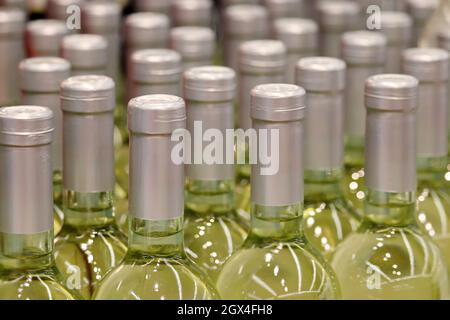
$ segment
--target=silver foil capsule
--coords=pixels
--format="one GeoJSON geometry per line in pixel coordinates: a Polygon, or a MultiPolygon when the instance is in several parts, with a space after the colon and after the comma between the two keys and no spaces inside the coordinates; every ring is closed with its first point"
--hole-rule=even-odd
{"type": "Polygon", "coordinates": [[[318,21],[320,28],[320,53],[322,56],[341,57],[341,37],[344,32],[358,29],[360,21],[360,14],[361,8],[356,2],[339,0],[337,1],[321,1],[317,3],[318,21]]]}
{"type": "Polygon", "coordinates": [[[278,160],[278,169],[266,173],[263,169],[269,169],[259,160],[252,166],[251,179],[251,197],[253,204],[265,206],[284,206],[303,202],[303,123],[303,119],[305,115],[305,93],[304,89],[295,85],[285,84],[263,84],[251,89],[251,115],[253,122],[253,126],[260,140],[264,130],[270,138],[274,133],[278,133],[278,139],[268,139],[267,149],[271,152],[273,161],[278,160]]]}
{"type": "Polygon", "coordinates": [[[346,33],[342,37],[342,56],[347,65],[346,85],[345,96],[345,134],[349,140],[361,142],[363,145],[365,130],[365,119],[366,111],[364,107],[364,84],[366,79],[371,76],[383,72],[386,54],[386,38],[382,33],[371,31],[355,31],[346,33]]]}
{"type": "MultiPolygon", "coordinates": [[[[443,49],[450,53],[450,30],[446,30],[439,33],[437,39],[438,46],[443,49]]],[[[448,101],[448,107],[447,112],[448,112],[449,136],[450,138],[450,96],[447,97],[448,101]]],[[[447,92],[449,96],[450,94],[450,81],[449,79],[448,83],[447,92]]],[[[450,66],[449,68],[449,75],[450,73],[450,66]]]]}
{"type": "Polygon", "coordinates": [[[405,13],[392,11],[383,11],[381,15],[381,27],[380,32],[386,35],[387,43],[386,61],[385,68],[385,72],[390,73],[399,73],[401,69],[401,58],[403,50],[409,47],[410,43],[411,43],[413,23],[411,17],[405,13]]]}
{"type": "Polygon", "coordinates": [[[274,21],[274,30],[275,38],[283,42],[286,47],[287,51],[286,80],[289,83],[295,83],[295,67],[300,58],[317,55],[318,51],[319,34],[318,33],[318,25],[313,20],[297,18],[281,18],[274,21]]]}
{"type": "Polygon", "coordinates": [[[75,35],[69,35],[64,37],[61,44],[61,55],[71,63],[73,76],[84,75],[105,75],[106,73],[108,54],[108,45],[106,40],[103,36],[88,34],[77,34],[75,35]]]}
{"type": "Polygon", "coordinates": [[[270,31],[268,13],[264,7],[256,5],[243,5],[235,5],[227,7],[224,12],[224,37],[223,41],[224,47],[224,56],[225,64],[235,70],[238,70],[239,58],[238,59],[240,45],[246,41],[257,39],[263,39],[268,37],[270,31]]]}
{"type": "Polygon", "coordinates": [[[53,227],[53,217],[52,166],[51,147],[53,127],[53,114],[49,108],[37,106],[15,106],[0,108],[0,174],[2,178],[0,182],[0,232],[15,234],[32,234],[50,231],[53,227]]]}
{"type": "Polygon", "coordinates": [[[18,82],[19,79],[18,66],[20,62],[24,57],[23,35],[24,33],[26,16],[24,12],[18,9],[12,8],[0,8],[0,106],[11,105],[18,103],[20,94],[18,82]]]}
{"type": "Polygon", "coordinates": [[[64,36],[66,36],[69,32],[64,22],[59,20],[49,19],[44,19],[40,20],[36,20],[28,22],[25,35],[27,56],[29,57],[42,56],[55,57],[59,56],[61,42],[64,36]]]}
{"type": "Polygon", "coordinates": [[[212,29],[205,27],[199,27],[188,26],[184,27],[177,27],[172,29],[170,33],[170,47],[181,55],[182,59],[183,70],[187,70],[194,67],[212,65],[213,63],[213,58],[215,50],[215,35],[212,29]]]}
{"type": "Polygon", "coordinates": [[[173,24],[176,26],[191,26],[212,27],[213,11],[213,4],[212,0],[175,0],[172,5],[171,13],[172,13],[173,24]]]}
{"type": "Polygon", "coordinates": [[[54,117],[54,129],[52,148],[53,170],[62,170],[62,112],[60,108],[60,100],[59,95],[61,82],[70,76],[70,63],[64,59],[56,57],[36,57],[24,60],[19,64],[20,76],[20,86],[22,93],[22,104],[27,105],[34,105],[45,106],[52,110],[54,117]]]}
{"type": "Polygon", "coordinates": [[[141,12],[150,12],[161,13],[166,15],[170,15],[170,10],[173,0],[135,0],[135,3],[134,1],[136,11],[141,12]]]}
{"type": "Polygon", "coordinates": [[[439,5],[439,0],[429,0],[425,1],[421,0],[406,0],[406,9],[410,16],[412,17],[414,26],[413,29],[412,41],[411,42],[413,46],[417,46],[418,41],[421,37],[426,23],[431,16],[439,5]]]}
{"type": "Polygon", "coordinates": [[[49,19],[53,19],[66,21],[71,15],[80,13],[82,4],[87,0],[48,0],[47,5],[47,16],[49,19]]]}
{"type": "MultiPolygon", "coordinates": [[[[233,101],[236,91],[236,76],[234,71],[230,68],[219,66],[204,66],[190,69],[184,73],[184,97],[187,103],[187,129],[195,139],[199,139],[197,131],[199,127],[205,132],[208,130],[214,130],[222,135],[222,137],[226,137],[226,131],[234,129],[233,105],[233,101]]],[[[196,150],[193,143],[191,154],[194,159],[192,164],[187,165],[186,170],[187,177],[192,180],[207,180],[211,181],[218,180],[234,180],[234,164],[224,164],[225,161],[214,164],[208,164],[204,158],[201,164],[195,161],[197,154],[202,154],[209,143],[204,141],[200,149],[196,150]]],[[[227,150],[227,144],[223,142],[223,156],[229,154],[231,150],[227,150]]]]}
{"type": "Polygon", "coordinates": [[[128,126],[130,133],[130,160],[129,201],[129,213],[132,217],[149,220],[167,220],[182,217],[184,210],[184,164],[172,160],[172,151],[180,142],[172,139],[172,134],[178,129],[184,129],[186,124],[186,110],[184,101],[180,97],[169,95],[147,95],[132,99],[128,105],[128,126]]]}
{"type": "Polygon", "coordinates": [[[417,155],[419,158],[442,157],[447,156],[448,146],[447,142],[448,124],[448,91],[449,69],[449,55],[447,51],[441,49],[429,48],[413,48],[404,51],[403,55],[402,72],[413,76],[419,80],[418,93],[417,124],[417,155]]]}
{"type": "Polygon", "coordinates": [[[280,18],[289,17],[300,17],[304,14],[305,8],[305,0],[262,0],[262,4],[266,7],[269,13],[270,18],[273,20],[280,18]]]}
{"type": "Polygon", "coordinates": [[[298,63],[296,68],[297,72],[296,76],[297,84],[306,90],[306,105],[308,106],[304,122],[305,130],[305,143],[304,166],[305,170],[324,170],[329,171],[342,168],[343,164],[344,128],[344,95],[346,66],[343,61],[335,58],[325,57],[311,57],[301,59],[298,63]]]}
{"type": "Polygon", "coordinates": [[[64,189],[83,193],[89,193],[109,191],[113,191],[115,182],[114,171],[114,148],[113,137],[114,125],[115,91],[114,81],[109,77],[97,75],[84,75],[68,78],[61,83],[61,108],[63,112],[63,183],[64,189]]]}
{"type": "Polygon", "coordinates": [[[285,71],[287,60],[287,51],[285,46],[281,41],[273,40],[256,40],[243,43],[240,48],[239,57],[239,127],[245,130],[251,128],[251,120],[250,116],[251,102],[250,92],[255,86],[266,83],[283,83],[285,80],[285,71]]]}
{"type": "Polygon", "coordinates": [[[81,24],[83,33],[92,34],[97,34],[102,36],[106,39],[108,47],[108,54],[106,75],[112,78],[117,82],[119,78],[120,52],[120,34],[122,7],[116,2],[88,2],[82,5],[81,24]]]}
{"type": "Polygon", "coordinates": [[[370,189],[382,192],[400,193],[409,192],[415,192],[416,188],[416,113],[418,89],[418,81],[413,76],[394,74],[382,74],[370,77],[365,83],[365,104],[367,110],[365,148],[365,185],[370,189]]]}
{"type": "Polygon", "coordinates": [[[181,79],[182,73],[181,56],[175,51],[167,49],[145,49],[137,51],[132,55],[131,62],[131,72],[128,78],[128,101],[132,98],[144,95],[157,94],[167,94],[181,96],[181,79]]]}

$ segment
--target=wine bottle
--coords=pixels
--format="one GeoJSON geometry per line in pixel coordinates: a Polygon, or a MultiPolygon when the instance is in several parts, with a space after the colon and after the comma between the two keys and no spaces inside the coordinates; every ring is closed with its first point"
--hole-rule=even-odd
{"type": "Polygon", "coordinates": [[[227,299],[334,299],[339,297],[338,287],[331,269],[318,252],[313,249],[302,233],[303,187],[303,120],[305,112],[305,91],[298,86],[287,84],[264,84],[256,87],[251,91],[253,127],[260,137],[263,129],[267,135],[279,137],[276,139],[268,139],[266,148],[279,157],[279,166],[276,172],[262,172],[265,168],[260,159],[252,166],[252,215],[250,232],[242,247],[233,254],[225,264],[217,281],[217,288],[221,297],[227,299]]]}
{"type": "Polygon", "coordinates": [[[346,238],[336,250],[332,262],[342,289],[343,299],[439,299],[448,298],[449,286],[445,264],[439,248],[429,237],[421,234],[415,222],[416,206],[416,114],[418,87],[418,80],[410,75],[382,74],[370,77],[366,82],[365,95],[365,104],[367,108],[365,162],[365,181],[367,189],[365,200],[365,212],[362,224],[356,232],[346,238]]]}
{"type": "MultiPolygon", "coordinates": [[[[48,1],[47,6],[47,18],[50,19],[61,20],[65,22],[69,16],[71,14],[67,12],[67,10],[71,5],[78,6],[80,9],[82,5],[85,0],[46,0],[48,1]]],[[[80,31],[75,29],[73,32],[78,32],[80,31]]]]}
{"type": "Polygon", "coordinates": [[[53,191],[53,199],[54,225],[53,230],[56,236],[60,232],[64,217],[62,209],[62,114],[60,107],[59,91],[61,82],[70,76],[70,63],[62,58],[52,57],[37,57],[24,60],[19,64],[20,84],[20,88],[22,92],[22,104],[29,105],[46,106],[52,110],[54,119],[54,128],[52,144],[53,191]]]}
{"type": "Polygon", "coordinates": [[[51,148],[53,125],[53,114],[49,108],[35,106],[0,107],[0,173],[2,177],[0,181],[0,240],[2,244],[0,251],[0,300],[71,300],[76,297],[66,285],[56,267],[53,254],[52,175],[52,165],[51,148]]]}
{"type": "Polygon", "coordinates": [[[362,216],[363,202],[365,197],[363,160],[364,148],[365,120],[364,95],[364,83],[367,78],[372,75],[382,73],[384,66],[386,54],[386,38],[383,34],[373,31],[354,31],[343,34],[342,40],[342,56],[347,65],[344,118],[345,130],[345,152],[344,156],[345,164],[344,189],[347,197],[358,210],[362,216]]]}
{"type": "Polygon", "coordinates": [[[239,49],[242,43],[250,40],[267,38],[269,34],[269,22],[268,13],[265,7],[254,4],[237,4],[228,6],[224,9],[223,18],[223,24],[224,28],[223,33],[223,52],[225,65],[237,71],[239,66],[239,49]]]}
{"type": "Polygon", "coordinates": [[[305,194],[304,198],[303,231],[309,242],[329,261],[337,247],[359,224],[359,217],[354,207],[344,196],[342,180],[343,174],[343,135],[345,74],[346,68],[344,61],[335,58],[321,57],[302,58],[297,65],[297,84],[306,90],[306,102],[307,108],[304,123],[305,136],[304,171],[304,184],[305,194]]]}
{"type": "Polygon", "coordinates": [[[183,163],[177,163],[171,158],[172,151],[177,144],[171,137],[176,130],[185,128],[186,114],[184,101],[179,97],[168,95],[148,95],[132,99],[128,106],[128,121],[130,133],[130,224],[127,254],[122,263],[110,272],[103,280],[94,295],[94,299],[123,299],[142,300],[147,299],[170,300],[201,300],[218,298],[215,290],[198,269],[186,256],[183,241],[184,173],[183,163]]]}
{"type": "MultiPolygon", "coordinates": [[[[441,48],[445,50],[450,54],[450,31],[446,30],[448,31],[443,31],[438,34],[438,41],[437,41],[439,48],[441,48]]],[[[448,123],[448,143],[450,147],[450,96],[447,97],[448,107],[447,111],[448,123]]],[[[450,80],[448,83],[448,89],[447,93],[450,94],[450,80]]],[[[450,168],[449,166],[449,170],[450,172],[450,168]]]]}
{"type": "Polygon", "coordinates": [[[207,27],[211,28],[213,25],[213,1],[209,0],[174,0],[172,6],[171,13],[174,26],[178,27],[183,26],[192,26],[207,27]]]}
{"type": "MultiPolygon", "coordinates": [[[[446,50],[431,48],[413,48],[405,51],[403,55],[403,72],[416,77],[419,81],[417,120],[417,171],[418,182],[417,199],[418,206],[416,220],[423,233],[432,237],[441,249],[448,267],[450,264],[450,232],[447,227],[450,221],[450,183],[446,176],[448,161],[447,157],[448,149],[447,141],[448,123],[447,113],[448,89],[447,84],[449,77],[449,55],[446,50]]],[[[448,272],[450,280],[450,266],[448,272]]]]}
{"type": "Polygon", "coordinates": [[[136,0],[134,4],[135,8],[136,11],[141,12],[152,12],[164,14],[168,16],[170,15],[170,10],[173,0],[136,0]]]}
{"type": "Polygon", "coordinates": [[[60,52],[60,45],[62,38],[68,34],[69,32],[64,22],[59,20],[45,19],[38,20],[29,21],[26,26],[25,39],[26,49],[28,57],[42,56],[47,57],[58,57],[60,52]]]}
{"type": "Polygon", "coordinates": [[[115,97],[115,88],[113,80],[107,76],[88,75],[71,77],[61,83],[61,107],[63,114],[63,197],[64,223],[61,231],[55,241],[55,253],[57,266],[66,277],[73,280],[74,287],[84,298],[89,299],[100,281],[107,272],[120,263],[126,252],[124,238],[114,223],[114,145],[113,140],[115,97]]]}
{"type": "Polygon", "coordinates": [[[183,70],[187,70],[194,67],[205,66],[212,65],[215,51],[215,35],[213,30],[207,27],[186,26],[182,27],[177,27],[172,29],[170,33],[170,47],[181,54],[183,70]]]}
{"type": "MultiPolygon", "coordinates": [[[[281,83],[285,81],[285,72],[287,61],[287,51],[285,46],[281,41],[275,40],[254,40],[243,43],[239,50],[239,127],[245,131],[252,127],[250,113],[251,105],[249,92],[257,85],[267,83],[281,83]]],[[[237,167],[236,188],[235,192],[237,212],[243,225],[249,226],[250,216],[250,166],[247,160],[245,164],[241,164],[237,167]]],[[[246,153],[246,159],[248,159],[248,145],[245,145],[245,150],[237,150],[246,153]]]]}
{"type": "MultiPolygon", "coordinates": [[[[191,154],[193,158],[186,167],[185,232],[185,242],[188,255],[214,282],[227,258],[241,245],[247,235],[244,229],[238,222],[234,207],[234,180],[235,174],[234,165],[225,163],[224,159],[213,160],[205,158],[210,145],[198,131],[214,130],[223,137],[227,136],[226,131],[234,128],[233,123],[233,100],[236,88],[235,73],[232,69],[225,67],[211,66],[192,68],[184,73],[184,96],[187,103],[187,128],[194,140],[191,144],[191,154]],[[197,159],[200,154],[201,162],[197,159]]],[[[231,152],[224,141],[223,146],[214,146],[214,154],[226,154],[231,152]],[[223,148],[220,152],[217,148],[223,148]]]]}
{"type": "Polygon", "coordinates": [[[317,23],[313,20],[297,18],[280,18],[275,20],[273,25],[274,29],[275,38],[283,42],[287,50],[287,59],[285,80],[289,83],[294,84],[295,82],[295,67],[298,61],[303,57],[316,56],[318,52],[318,42],[319,40],[318,27],[317,23]]]}

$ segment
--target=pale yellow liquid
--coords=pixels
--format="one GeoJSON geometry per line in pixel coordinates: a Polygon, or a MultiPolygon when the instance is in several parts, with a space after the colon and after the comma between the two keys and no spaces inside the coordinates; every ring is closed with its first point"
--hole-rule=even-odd
{"type": "Polygon", "coordinates": [[[364,177],[364,168],[356,169],[350,168],[346,168],[346,171],[344,175],[343,182],[344,192],[346,199],[348,199],[355,208],[358,215],[362,217],[364,209],[364,201],[366,196],[365,192],[364,177]]]}

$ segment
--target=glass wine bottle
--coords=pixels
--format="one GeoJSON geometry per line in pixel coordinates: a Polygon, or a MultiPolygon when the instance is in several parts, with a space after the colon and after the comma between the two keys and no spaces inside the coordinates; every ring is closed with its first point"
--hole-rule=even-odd
{"type": "Polygon", "coordinates": [[[447,227],[450,222],[450,182],[445,178],[448,161],[447,156],[448,149],[447,140],[447,106],[448,93],[446,88],[449,77],[449,54],[444,50],[432,48],[413,48],[405,51],[403,55],[403,72],[419,79],[419,87],[417,119],[417,163],[418,189],[417,193],[418,207],[416,219],[423,233],[431,236],[441,249],[447,264],[450,280],[450,232],[447,227]]]}
{"type": "Polygon", "coordinates": [[[53,115],[51,110],[45,107],[30,106],[0,107],[0,176],[0,193],[1,197],[0,216],[0,300],[72,300],[77,296],[64,284],[63,278],[56,267],[53,252],[53,221],[52,210],[53,206],[52,191],[52,150],[51,146],[53,129],[53,115]]]}
{"type": "Polygon", "coordinates": [[[346,238],[336,250],[332,262],[342,289],[343,299],[439,299],[448,298],[449,287],[445,263],[438,247],[429,237],[422,234],[415,222],[416,205],[416,114],[418,81],[413,76],[392,74],[381,74],[369,78],[366,83],[365,100],[367,111],[365,161],[367,195],[365,201],[365,214],[361,225],[356,232],[346,238]]]}
{"type": "Polygon", "coordinates": [[[304,180],[305,186],[303,225],[303,232],[310,243],[329,261],[336,248],[359,224],[359,217],[354,207],[344,196],[342,180],[343,174],[343,126],[344,114],[343,93],[345,86],[345,78],[346,66],[343,61],[335,58],[321,57],[302,58],[296,66],[297,74],[297,84],[306,90],[307,109],[304,122],[305,130],[304,180]]]}
{"type": "Polygon", "coordinates": [[[89,299],[102,277],[111,269],[120,263],[126,252],[123,236],[115,225],[114,214],[114,145],[113,140],[115,97],[115,85],[111,78],[104,76],[87,75],[71,77],[61,83],[61,108],[63,112],[63,196],[64,225],[55,242],[55,255],[57,266],[65,276],[73,281],[73,285],[84,298],[89,299]]]}
{"type": "Polygon", "coordinates": [[[179,163],[172,157],[173,151],[180,143],[170,138],[177,131],[185,128],[186,114],[184,101],[179,97],[168,95],[148,95],[132,99],[128,106],[128,121],[130,133],[130,226],[128,242],[128,251],[122,263],[111,271],[103,280],[94,294],[94,299],[169,300],[196,300],[213,299],[217,297],[217,293],[194,264],[186,257],[183,240],[184,174],[183,158],[179,163]]]}
{"type": "Polygon", "coordinates": [[[215,281],[223,265],[230,255],[241,245],[247,233],[239,223],[234,207],[234,151],[233,147],[234,137],[227,143],[224,138],[223,146],[204,141],[203,131],[206,138],[208,132],[227,137],[227,130],[233,129],[233,100],[236,88],[235,77],[235,72],[227,67],[211,66],[192,68],[184,73],[184,95],[187,102],[187,128],[193,138],[190,153],[194,159],[186,166],[185,235],[185,241],[188,255],[211,279],[215,281]],[[224,159],[231,154],[231,163],[224,159]],[[223,154],[222,159],[216,154],[223,154]]]}
{"type": "Polygon", "coordinates": [[[303,203],[303,121],[305,110],[305,91],[298,86],[287,84],[267,84],[257,86],[251,91],[252,101],[251,113],[253,120],[253,127],[260,138],[265,131],[267,145],[264,149],[269,150],[274,157],[273,168],[262,163],[260,157],[252,167],[252,215],[250,232],[242,247],[235,252],[224,265],[217,281],[217,288],[222,299],[335,299],[339,297],[339,289],[332,270],[317,251],[311,246],[305,237],[302,229],[303,203]]]}

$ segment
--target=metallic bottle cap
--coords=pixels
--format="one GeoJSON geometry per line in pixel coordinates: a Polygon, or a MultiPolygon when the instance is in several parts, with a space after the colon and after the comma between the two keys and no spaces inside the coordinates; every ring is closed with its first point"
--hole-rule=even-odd
{"type": "Polygon", "coordinates": [[[447,81],[449,78],[449,55],[447,51],[441,49],[429,48],[412,48],[404,51],[403,56],[403,70],[404,72],[413,76],[422,82],[436,82],[447,81]]]}
{"type": "Polygon", "coordinates": [[[14,8],[0,8],[0,36],[13,36],[22,37],[25,27],[25,22],[26,18],[25,14],[22,10],[14,8]]]}
{"type": "Polygon", "coordinates": [[[116,2],[85,2],[82,7],[82,13],[81,20],[83,32],[90,33],[118,33],[120,30],[122,7],[116,2]]]}
{"type": "Polygon", "coordinates": [[[450,51],[450,30],[441,30],[438,34],[437,38],[438,40],[438,45],[439,47],[448,51],[450,51]]]}
{"type": "Polygon", "coordinates": [[[234,99],[236,90],[236,76],[234,71],[230,68],[219,66],[206,66],[202,67],[198,67],[190,69],[184,73],[184,97],[188,100],[207,102],[230,101],[234,99]]]}
{"type": "Polygon", "coordinates": [[[281,18],[274,21],[274,29],[276,38],[284,43],[288,51],[316,50],[318,46],[318,26],[316,22],[310,19],[292,18],[281,18]]]}
{"type": "Polygon", "coordinates": [[[37,106],[17,106],[0,108],[0,173],[2,177],[0,181],[0,232],[15,234],[33,234],[52,230],[53,222],[52,166],[51,155],[51,148],[53,125],[53,115],[50,109],[37,106]]]}
{"type": "Polygon", "coordinates": [[[176,128],[184,128],[186,123],[186,113],[184,100],[181,98],[176,96],[160,94],[156,94],[154,95],[150,95],[142,96],[131,99],[128,105],[128,127],[130,132],[138,134],[156,135],[161,134],[171,134],[176,128]]]}
{"type": "Polygon", "coordinates": [[[352,31],[344,33],[341,40],[342,48],[342,58],[349,64],[384,64],[386,53],[387,39],[382,33],[371,31],[352,31]]]}
{"type": "Polygon", "coordinates": [[[62,20],[66,20],[68,17],[70,13],[66,13],[69,6],[74,5],[81,7],[85,0],[48,0],[47,7],[47,14],[48,18],[53,19],[62,20]]]}
{"type": "Polygon", "coordinates": [[[201,26],[210,27],[212,20],[212,0],[174,0],[172,7],[172,14],[174,21],[175,26],[201,26]]]}
{"type": "Polygon", "coordinates": [[[345,86],[346,66],[344,61],[335,58],[325,57],[309,57],[307,58],[303,58],[298,62],[296,67],[297,71],[297,83],[307,91],[320,92],[332,92],[344,90],[345,86]]]}
{"type": "Polygon", "coordinates": [[[61,83],[61,108],[63,112],[63,181],[64,189],[85,193],[102,192],[114,190],[114,141],[113,137],[114,129],[115,87],[112,78],[104,76],[87,75],[71,77],[61,83]]]}
{"type": "Polygon", "coordinates": [[[365,104],[367,109],[375,109],[381,111],[408,111],[417,108],[418,80],[412,76],[393,74],[382,74],[370,77],[366,82],[365,87],[365,104]]]}
{"type": "Polygon", "coordinates": [[[411,76],[395,74],[382,74],[371,77],[366,81],[365,94],[367,112],[366,125],[365,172],[366,186],[370,189],[385,192],[397,193],[412,192],[416,191],[416,113],[418,90],[418,80],[411,76]]]}
{"type": "Polygon", "coordinates": [[[415,20],[424,21],[430,17],[434,12],[438,6],[439,4],[439,0],[429,0],[425,1],[421,0],[407,0],[406,2],[407,10],[409,13],[414,19],[415,20]]]}
{"type": "Polygon", "coordinates": [[[50,144],[52,140],[52,133],[54,129],[53,124],[53,113],[49,108],[36,106],[15,106],[11,107],[4,107],[0,108],[0,145],[7,146],[27,147],[43,145],[44,144],[50,144]]]}
{"type": "Polygon", "coordinates": [[[185,26],[183,27],[177,27],[172,29],[170,33],[170,45],[172,49],[180,53],[183,59],[192,60],[212,60],[215,49],[215,36],[213,30],[206,27],[185,26]]]}
{"type": "Polygon", "coordinates": [[[45,19],[40,20],[29,21],[26,28],[26,45],[28,53],[28,56],[59,56],[60,46],[62,38],[68,34],[69,32],[64,22],[59,20],[45,19]]]}
{"type": "Polygon", "coordinates": [[[173,0],[136,0],[135,3],[136,10],[140,12],[156,12],[165,14],[169,14],[170,10],[173,0]]]}
{"type": "Polygon", "coordinates": [[[106,39],[103,36],[90,34],[76,34],[63,37],[61,48],[62,50],[62,56],[70,62],[74,71],[79,69],[83,70],[87,68],[86,72],[89,72],[89,69],[93,69],[97,72],[101,72],[101,70],[106,68],[108,56],[107,50],[108,46],[106,39]]]}
{"type": "Polygon", "coordinates": [[[240,4],[227,7],[225,10],[225,31],[228,35],[233,36],[257,37],[265,36],[269,30],[268,25],[268,12],[264,7],[257,5],[240,4]]]}
{"type": "Polygon", "coordinates": [[[284,121],[295,121],[303,119],[305,114],[305,90],[299,86],[287,84],[263,84],[255,87],[251,92],[251,115],[252,119],[281,122],[284,121]]]}
{"type": "Polygon", "coordinates": [[[82,75],[68,78],[61,83],[61,110],[76,113],[99,113],[113,111],[115,107],[115,85],[113,80],[107,76],[95,75],[82,75]]]}
{"type": "Polygon", "coordinates": [[[164,14],[148,12],[140,12],[138,13],[130,14],[125,21],[125,34],[127,45],[134,48],[136,47],[141,48],[162,47],[166,47],[168,43],[170,23],[169,18],[164,14]]]}
{"type": "Polygon", "coordinates": [[[300,17],[304,9],[304,0],[263,0],[262,2],[267,8],[272,19],[275,19],[285,17],[300,17]]]}
{"type": "Polygon", "coordinates": [[[407,14],[402,12],[394,11],[383,11],[381,14],[381,32],[386,36],[388,44],[409,44],[411,40],[412,34],[412,29],[413,23],[411,17],[407,14]]]}
{"type": "Polygon", "coordinates": [[[164,220],[182,217],[184,209],[184,163],[176,163],[172,157],[172,152],[181,142],[171,140],[172,133],[177,129],[184,129],[186,124],[186,109],[183,99],[176,96],[166,95],[148,95],[131,99],[128,105],[128,127],[130,131],[130,170],[129,193],[129,212],[131,216],[148,220],[164,220]]]}
{"type": "Polygon", "coordinates": [[[37,57],[24,60],[19,64],[21,90],[37,93],[59,93],[61,82],[70,76],[70,63],[64,59],[56,57],[37,57]]]}
{"type": "Polygon", "coordinates": [[[343,61],[335,58],[325,57],[307,57],[300,60],[297,64],[297,84],[305,88],[308,107],[306,111],[305,124],[305,169],[312,170],[326,170],[341,169],[343,161],[343,132],[344,116],[343,91],[345,87],[346,66],[343,61]]]}
{"type": "Polygon", "coordinates": [[[131,77],[133,81],[149,83],[179,82],[181,78],[181,56],[175,51],[167,49],[143,49],[135,52],[131,58],[132,63],[131,70],[131,77]]]}
{"type": "Polygon", "coordinates": [[[322,1],[318,2],[317,6],[317,10],[319,19],[319,24],[323,31],[340,32],[344,31],[353,30],[357,28],[360,21],[360,17],[361,9],[360,5],[356,2],[348,1],[336,0],[338,1],[322,1]]]}
{"type": "Polygon", "coordinates": [[[241,72],[265,72],[269,73],[284,72],[286,65],[286,59],[287,51],[285,46],[281,41],[275,40],[254,40],[243,43],[240,47],[239,52],[239,68],[241,72]]]}

